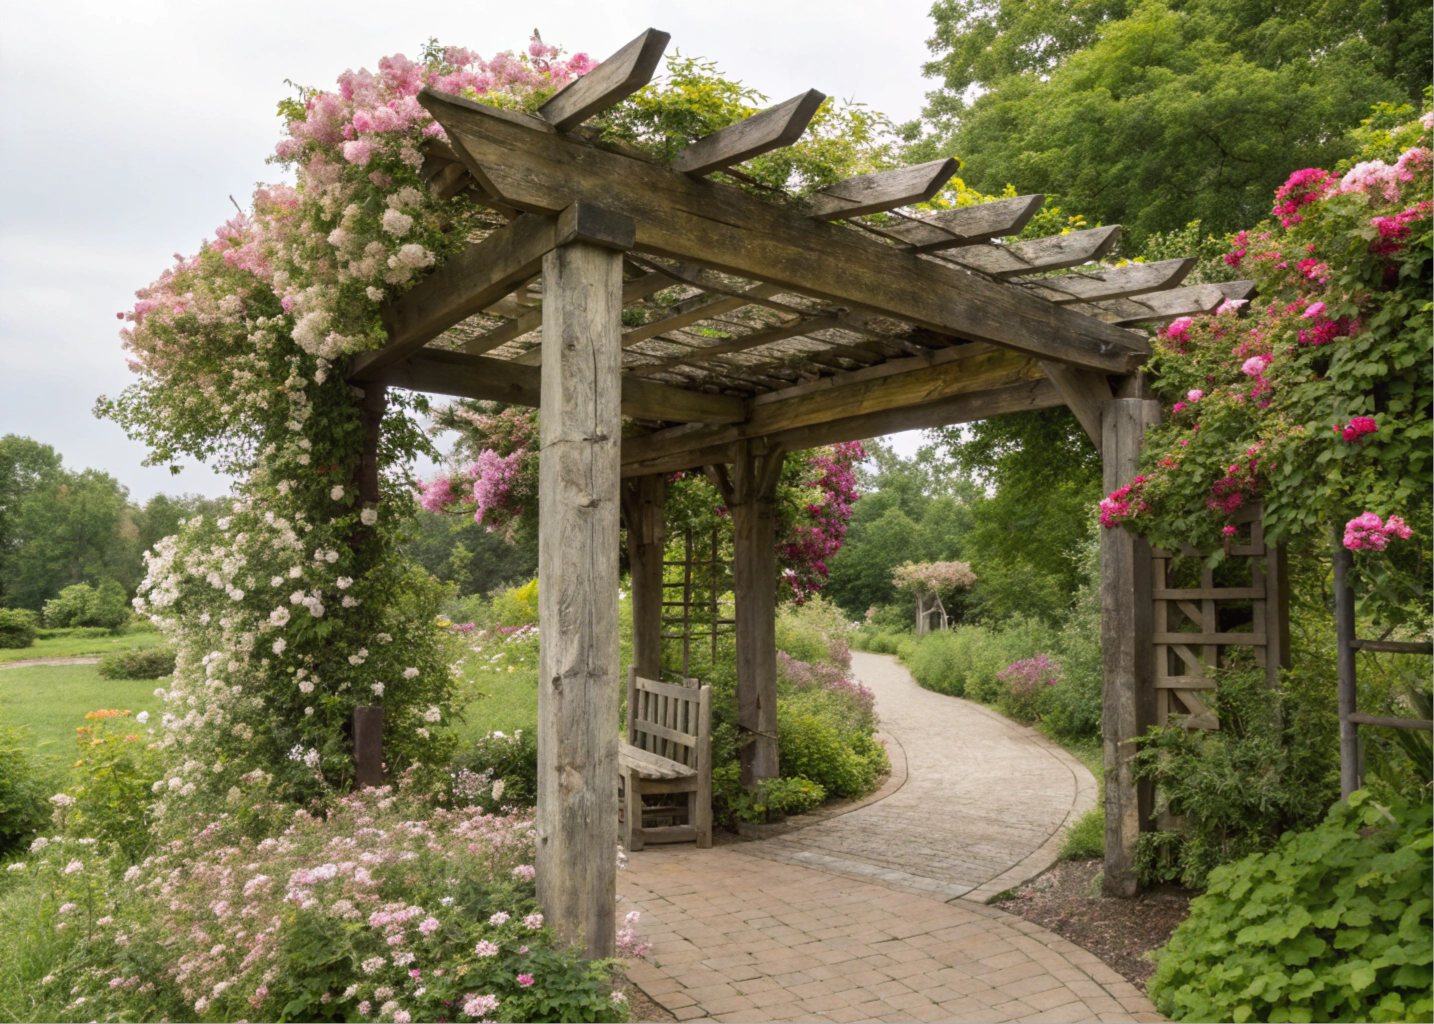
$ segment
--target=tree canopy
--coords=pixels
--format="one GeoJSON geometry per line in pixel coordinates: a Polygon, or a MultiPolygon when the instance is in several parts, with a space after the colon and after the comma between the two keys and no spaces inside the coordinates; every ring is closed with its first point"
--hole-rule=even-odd
{"type": "Polygon", "coordinates": [[[1229,232],[1254,223],[1266,213],[1269,193],[1296,168],[1331,165],[1354,150],[1347,134],[1378,101],[1416,101],[1431,79],[1428,1],[1345,4],[1319,0],[1286,5],[1256,0],[1082,0],[1018,3],[1013,0],[937,0],[928,74],[943,81],[930,98],[920,151],[954,151],[963,158],[966,184],[989,193],[1016,182],[1022,191],[1052,192],[1093,220],[1123,223],[1138,242],[1151,232],[1175,230],[1198,218],[1210,231],[1229,232]]]}

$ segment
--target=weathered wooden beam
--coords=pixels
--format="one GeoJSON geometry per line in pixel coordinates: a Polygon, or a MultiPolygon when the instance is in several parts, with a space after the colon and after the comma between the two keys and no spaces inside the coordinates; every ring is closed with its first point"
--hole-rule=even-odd
{"type": "MultiPolygon", "coordinates": [[[[775,443],[793,451],[830,444],[870,438],[906,430],[933,428],[986,419],[1003,414],[1056,407],[1065,401],[1050,380],[1042,378],[966,395],[959,395],[923,405],[888,410],[797,428],[754,441],[775,443]]],[[[732,443],[672,450],[662,456],[650,458],[640,436],[624,440],[623,476],[666,473],[732,460],[732,443]]],[[[710,432],[710,428],[694,428],[689,436],[692,444],[700,444],[702,435],[710,432]]]]}
{"type": "Polygon", "coordinates": [[[624,448],[625,460],[640,461],[659,458],[675,452],[724,445],[832,421],[932,403],[955,396],[988,390],[1042,377],[1037,361],[1019,354],[979,344],[942,351],[933,365],[920,358],[893,360],[876,366],[835,375],[751,399],[749,419],[745,423],[690,431],[679,428],[629,439],[624,448]]]}
{"type": "Polygon", "coordinates": [[[701,180],[559,135],[544,122],[425,89],[418,97],[481,170],[486,187],[520,209],[550,212],[585,197],[632,216],[638,224],[636,249],[652,255],[697,263],[828,301],[859,307],[949,335],[994,342],[1047,358],[1110,372],[1127,373],[1149,355],[1145,339],[1021,292],[907,252],[847,228],[818,221],[716,182],[701,180]]]}
{"type": "MultiPolygon", "coordinates": [[[[626,373],[641,375],[661,371],[678,365],[699,364],[723,355],[744,351],[796,337],[806,336],[824,330],[841,327],[841,321],[835,317],[814,317],[810,318],[799,318],[794,322],[754,331],[748,334],[726,341],[694,348],[689,352],[677,356],[657,358],[653,362],[627,368],[626,373]]],[[[739,373],[747,367],[733,367],[739,373]]]]}
{"type": "Polygon", "coordinates": [[[523,215],[448,260],[411,289],[381,306],[381,316],[389,341],[382,349],[357,356],[349,377],[359,381],[370,379],[424,346],[429,341],[457,323],[495,303],[540,271],[543,257],[557,245],[558,217],[523,215]]]}
{"type": "Polygon", "coordinates": [[[778,447],[769,447],[760,453],[743,444],[734,463],[732,475],[734,538],[733,582],[737,663],[737,729],[742,784],[750,790],[779,775],[776,694],[777,663],[775,625],[777,579],[775,494],[785,452],[778,447]]]}
{"type": "Polygon", "coordinates": [[[961,166],[957,158],[947,158],[916,165],[855,177],[821,189],[808,199],[811,216],[824,220],[844,219],[881,212],[929,200],[947,183],[961,166]]]}
{"type": "Polygon", "coordinates": [[[536,842],[537,898],[547,920],[564,942],[581,944],[587,958],[610,958],[614,949],[618,826],[617,792],[620,656],[617,593],[620,537],[620,345],[622,258],[620,252],[580,241],[553,250],[544,261],[544,345],[549,351],[542,383],[541,453],[539,463],[539,624],[544,638],[539,650],[536,842]]]}
{"type": "Polygon", "coordinates": [[[1025,286],[1058,304],[1116,299],[1169,289],[1179,285],[1194,267],[1197,259],[1189,257],[1098,270],[1033,280],[1025,286]]]}
{"type": "MultiPolygon", "coordinates": [[[[1139,890],[1135,859],[1139,834],[1152,828],[1153,791],[1148,783],[1138,783],[1134,774],[1135,741],[1155,719],[1152,575],[1150,544],[1124,525],[1101,531],[1101,624],[1103,663],[1103,697],[1102,726],[1104,757],[1105,842],[1103,888],[1107,895],[1130,897],[1139,890]]],[[[1129,483],[1136,472],[1146,428],[1160,420],[1158,401],[1134,398],[1118,398],[1104,404],[1102,419],[1103,488],[1107,493],[1129,483]]]]}
{"type": "Polygon", "coordinates": [[[1077,266],[1101,258],[1110,250],[1118,239],[1121,229],[1118,224],[1008,244],[965,247],[945,254],[944,258],[996,278],[1003,279],[1077,266]]]}
{"type": "Polygon", "coordinates": [[[660,679],[663,588],[663,565],[665,549],[665,504],[666,478],[665,474],[653,474],[624,481],[622,492],[623,519],[626,528],[632,593],[633,638],[632,663],[640,677],[660,679]]]}
{"type": "Polygon", "coordinates": [[[1186,286],[1165,291],[1142,295],[1137,298],[1117,299],[1073,307],[1115,325],[1129,325],[1164,322],[1183,316],[1194,316],[1210,313],[1228,298],[1247,298],[1255,292],[1254,281],[1241,281],[1216,284],[1186,286]]]}
{"type": "Polygon", "coordinates": [[[585,75],[571,82],[539,107],[537,115],[561,131],[568,131],[602,110],[620,101],[648,84],[654,74],[671,34],[650,28],[621,48],[610,57],[585,75]]]}
{"type": "Polygon", "coordinates": [[[994,238],[1018,234],[1040,208],[1045,198],[1042,193],[1005,199],[938,212],[918,220],[909,220],[893,225],[884,226],[882,232],[919,252],[931,252],[988,242],[994,238]]]}
{"type": "MultiPolygon", "coordinates": [[[[461,350],[471,354],[482,354],[536,330],[541,326],[542,312],[540,306],[526,310],[507,323],[501,325],[465,343],[461,350]]],[[[649,272],[643,276],[624,283],[622,300],[625,305],[633,303],[677,282],[661,272],[649,272]]],[[[521,355],[516,361],[536,366],[541,362],[539,349],[539,358],[528,359],[521,355]]]]}
{"type": "MultiPolygon", "coordinates": [[[[382,371],[383,383],[410,390],[534,407],[541,401],[542,369],[507,360],[428,348],[382,371]]],[[[689,390],[627,376],[621,379],[622,413],[634,419],[675,422],[696,422],[718,424],[740,423],[747,417],[744,400],[730,396],[689,390]]]]}
{"type": "Polygon", "coordinates": [[[670,165],[673,170],[696,176],[705,175],[728,168],[761,154],[790,145],[798,140],[826,97],[819,90],[808,91],[695,141],[676,155],[670,165]]]}
{"type": "Polygon", "coordinates": [[[1100,452],[1103,442],[1101,420],[1103,404],[1113,398],[1109,382],[1105,375],[1050,361],[1042,361],[1040,366],[1056,387],[1067,405],[1100,452]]]}

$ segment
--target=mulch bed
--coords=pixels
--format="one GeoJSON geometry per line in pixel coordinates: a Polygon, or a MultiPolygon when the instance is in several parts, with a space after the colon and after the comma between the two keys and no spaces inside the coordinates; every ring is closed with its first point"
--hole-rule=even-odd
{"type": "Polygon", "coordinates": [[[1130,900],[1100,895],[1101,859],[1063,861],[1015,891],[1014,895],[997,903],[1000,909],[1034,922],[1093,953],[1142,991],[1148,978],[1154,973],[1155,963],[1147,954],[1165,944],[1176,927],[1186,918],[1194,893],[1173,886],[1152,889],[1130,900]]]}

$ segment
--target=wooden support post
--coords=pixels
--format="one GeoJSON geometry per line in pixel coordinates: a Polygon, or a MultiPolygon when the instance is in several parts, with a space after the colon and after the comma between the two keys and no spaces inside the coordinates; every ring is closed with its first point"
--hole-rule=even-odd
{"type": "Polygon", "coordinates": [[[383,384],[368,383],[363,386],[363,396],[360,400],[363,445],[357,483],[360,502],[366,506],[376,506],[380,500],[378,453],[382,419],[386,411],[386,388],[383,384]]]}
{"type": "Polygon", "coordinates": [[[1352,566],[1352,552],[1344,546],[1340,530],[1337,525],[1333,530],[1333,580],[1337,651],[1337,689],[1341,774],[1341,798],[1345,799],[1362,786],[1359,726],[1349,718],[1357,712],[1356,667],[1356,624],[1353,592],[1346,579],[1352,566]]]}
{"type": "Polygon", "coordinates": [[[750,789],[779,774],[776,702],[776,649],[775,626],[777,573],[776,567],[774,498],[784,454],[780,448],[760,450],[744,441],[738,447],[732,478],[735,556],[734,563],[735,623],[738,689],[738,722],[742,784],[750,789]]]}
{"type": "MultiPolygon", "coordinates": [[[[1103,888],[1107,895],[1132,896],[1139,890],[1134,861],[1139,833],[1152,827],[1153,791],[1148,784],[1137,784],[1133,774],[1134,741],[1154,720],[1152,605],[1152,565],[1150,544],[1122,525],[1101,533],[1101,612],[1104,673],[1102,721],[1105,789],[1105,860],[1103,888]]],[[[1101,415],[1104,486],[1107,493],[1129,483],[1136,472],[1145,428],[1159,421],[1160,409],[1157,401],[1122,397],[1105,402],[1101,415]]]]}
{"type": "Polygon", "coordinates": [[[563,941],[581,943],[588,958],[610,958],[614,949],[618,822],[619,626],[616,596],[619,584],[621,252],[589,237],[564,244],[560,217],[560,246],[544,257],[539,534],[539,620],[540,630],[536,857],[538,902],[563,941]]]}
{"type": "Polygon", "coordinates": [[[665,548],[665,501],[666,477],[662,474],[652,474],[623,481],[623,508],[626,525],[632,593],[633,637],[632,663],[638,675],[653,680],[660,680],[663,588],[663,567],[665,548]]]}
{"type": "Polygon", "coordinates": [[[353,713],[353,741],[355,768],[355,786],[360,789],[370,787],[376,788],[384,786],[382,745],[383,709],[378,706],[357,706],[353,713]]]}

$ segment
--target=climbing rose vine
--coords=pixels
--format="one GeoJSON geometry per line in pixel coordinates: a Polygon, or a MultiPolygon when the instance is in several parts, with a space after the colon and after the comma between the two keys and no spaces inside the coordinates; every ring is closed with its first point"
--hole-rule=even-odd
{"type": "Polygon", "coordinates": [[[958,561],[918,563],[907,562],[893,570],[893,583],[899,589],[922,594],[943,594],[968,587],[977,579],[968,562],[958,561]]]}
{"type": "Polygon", "coordinates": [[[1154,388],[1168,408],[1165,422],[1147,432],[1139,476],[1101,502],[1101,521],[1107,528],[1128,522],[1165,548],[1192,541],[1211,551],[1239,532],[1232,519],[1249,503],[1262,501],[1267,537],[1327,547],[1333,527],[1353,551],[1373,610],[1391,621],[1429,618],[1423,591],[1431,526],[1431,331],[1430,327],[1431,189],[1430,115],[1385,131],[1366,130],[1367,150],[1342,174],[1312,168],[1297,172],[1277,191],[1272,223],[1235,235],[1224,262],[1258,282],[1258,297],[1248,311],[1228,302],[1212,315],[1175,319],[1153,339],[1154,388]]]}
{"type": "MultiPolygon", "coordinates": [[[[339,362],[385,342],[379,305],[502,220],[466,195],[440,201],[421,176],[425,144],[444,135],[415,98],[424,84],[510,108],[529,108],[593,65],[583,54],[567,59],[535,37],[526,52],[483,59],[468,49],[430,46],[421,63],[397,55],[380,60],[377,72],[345,71],[334,91],[305,90],[279,106],[287,125],[274,159],[294,172],[294,182],[258,187],[250,210],[228,221],[193,256],[181,256],[122,313],[122,337],[138,380],[116,400],[101,399],[97,408],[150,445],[152,462],[206,459],[241,478],[222,516],[194,518],[152,552],[136,606],[169,632],[179,652],[160,744],[170,753],[165,778],[156,784],[161,815],[195,799],[239,799],[241,779],[264,770],[290,798],[321,794],[351,777],[352,760],[344,730],[356,704],[378,704],[385,711],[385,755],[390,767],[442,763],[445,742],[435,728],[453,711],[446,637],[435,621],[440,591],[400,555],[405,523],[414,508],[405,466],[429,444],[408,413],[426,408],[420,399],[395,393],[381,426],[377,490],[361,497],[360,465],[365,422],[339,362]]],[[[496,502],[502,483],[495,475],[487,496],[496,502]]]]}

